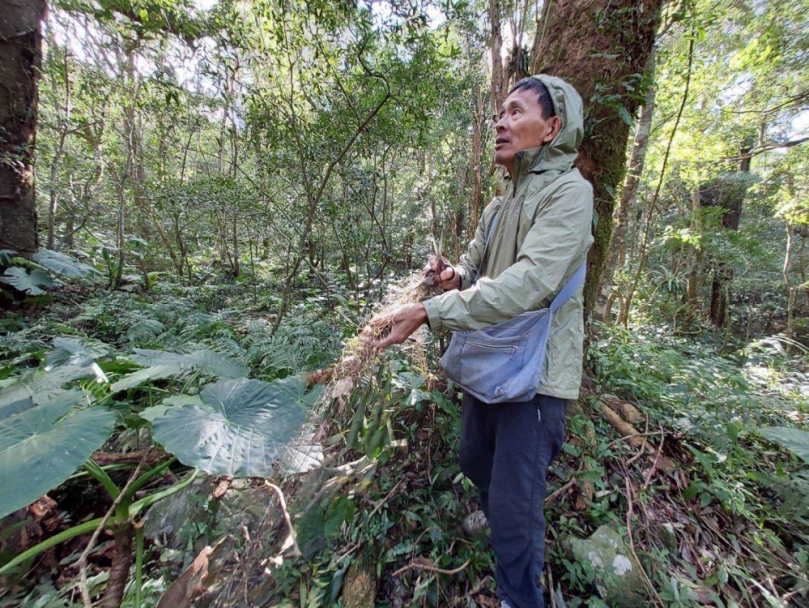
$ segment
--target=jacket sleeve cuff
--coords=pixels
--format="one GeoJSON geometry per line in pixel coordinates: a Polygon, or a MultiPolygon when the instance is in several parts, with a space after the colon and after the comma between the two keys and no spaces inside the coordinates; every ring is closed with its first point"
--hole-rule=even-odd
{"type": "Polygon", "coordinates": [[[442,327],[441,320],[438,309],[434,299],[431,298],[422,302],[428,317],[428,325],[432,331],[436,331],[442,327]]]}
{"type": "Polygon", "coordinates": [[[461,279],[461,283],[460,290],[462,291],[469,288],[471,285],[471,277],[469,271],[463,267],[459,266],[454,268],[459,272],[461,279]]]}

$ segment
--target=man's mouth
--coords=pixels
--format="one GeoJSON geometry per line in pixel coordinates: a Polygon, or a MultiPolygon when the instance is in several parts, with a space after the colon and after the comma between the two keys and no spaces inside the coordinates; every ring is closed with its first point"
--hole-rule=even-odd
{"type": "Polygon", "coordinates": [[[508,138],[500,137],[496,139],[495,144],[495,149],[499,148],[500,147],[505,144],[509,143],[509,142],[508,138]]]}

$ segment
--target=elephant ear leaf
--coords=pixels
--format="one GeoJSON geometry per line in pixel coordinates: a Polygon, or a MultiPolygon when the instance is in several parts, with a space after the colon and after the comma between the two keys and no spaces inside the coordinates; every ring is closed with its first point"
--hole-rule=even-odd
{"type": "Polygon", "coordinates": [[[108,355],[110,351],[109,347],[100,343],[94,343],[81,339],[69,337],[58,337],[53,340],[54,350],[49,353],[46,358],[47,365],[47,369],[64,365],[75,365],[81,367],[90,366],[95,360],[108,355]]]}
{"type": "Polygon", "coordinates": [[[219,381],[206,386],[199,394],[203,405],[189,404],[167,410],[161,416],[153,418],[153,437],[168,451],[174,454],[184,464],[201,469],[209,473],[240,477],[266,477],[272,475],[274,464],[283,457],[291,440],[298,436],[307,411],[318,395],[305,393],[306,384],[296,376],[270,382],[244,379],[219,381]]]}
{"type": "Polygon", "coordinates": [[[33,296],[41,295],[46,292],[46,289],[54,286],[54,282],[50,276],[45,272],[39,269],[33,269],[30,273],[21,267],[14,266],[6,269],[5,273],[0,276],[0,282],[10,285],[21,292],[33,296]]]}
{"type": "Polygon", "coordinates": [[[51,401],[42,405],[31,407],[0,421],[0,517],[26,506],[64,481],[82,465],[109,437],[115,424],[115,413],[99,406],[76,410],[84,394],[80,391],[74,390],[60,395],[51,401]]]}
{"type": "Polygon", "coordinates": [[[136,348],[130,358],[133,362],[146,367],[116,383],[112,387],[113,392],[132,388],[148,380],[169,377],[180,374],[188,370],[196,370],[212,376],[227,378],[242,378],[250,371],[244,366],[230,358],[210,350],[201,350],[188,354],[174,353],[165,351],[136,348]]]}
{"type": "Polygon", "coordinates": [[[32,259],[42,266],[60,275],[70,277],[84,277],[99,273],[96,269],[91,266],[80,262],[76,259],[66,254],[50,250],[44,249],[33,254],[32,259]]]}
{"type": "Polygon", "coordinates": [[[766,427],[760,429],[761,434],[769,440],[779,444],[791,451],[804,461],[809,463],[809,432],[795,428],[783,427],[766,427]]]}

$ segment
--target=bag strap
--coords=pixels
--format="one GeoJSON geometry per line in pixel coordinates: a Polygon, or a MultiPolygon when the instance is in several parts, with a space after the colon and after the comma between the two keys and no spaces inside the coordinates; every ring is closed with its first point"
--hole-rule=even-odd
{"type": "Polygon", "coordinates": [[[586,260],[581,265],[555,297],[549,307],[551,315],[557,312],[574,294],[577,290],[584,282],[586,275],[586,260]]]}
{"type": "Polygon", "coordinates": [[[483,253],[474,279],[472,282],[472,284],[476,283],[480,276],[483,265],[488,248],[499,216],[500,209],[494,214],[487,236],[484,247],[483,253]]]}

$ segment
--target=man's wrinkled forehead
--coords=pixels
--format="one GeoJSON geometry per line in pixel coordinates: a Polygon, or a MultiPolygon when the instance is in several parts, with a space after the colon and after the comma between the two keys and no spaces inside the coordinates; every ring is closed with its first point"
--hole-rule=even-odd
{"type": "Polygon", "coordinates": [[[502,104],[500,108],[500,114],[504,113],[513,108],[530,109],[533,107],[540,109],[539,101],[536,95],[529,91],[523,90],[519,90],[511,93],[502,104]]]}

